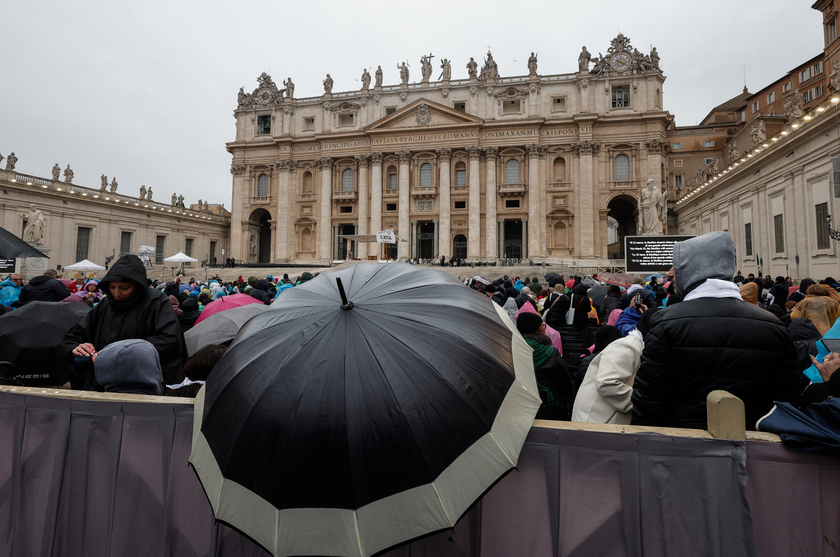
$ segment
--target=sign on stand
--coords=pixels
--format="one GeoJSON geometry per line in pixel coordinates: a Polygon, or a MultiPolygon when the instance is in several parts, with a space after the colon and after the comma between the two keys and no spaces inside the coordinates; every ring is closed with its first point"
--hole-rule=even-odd
{"type": "Polygon", "coordinates": [[[693,236],[628,236],[624,238],[625,243],[626,273],[651,273],[668,271],[673,266],[673,252],[674,244],[695,237],[693,236]]]}
{"type": "Polygon", "coordinates": [[[392,228],[388,230],[384,230],[377,233],[377,242],[381,243],[385,243],[392,244],[396,243],[396,237],[392,228]]]}

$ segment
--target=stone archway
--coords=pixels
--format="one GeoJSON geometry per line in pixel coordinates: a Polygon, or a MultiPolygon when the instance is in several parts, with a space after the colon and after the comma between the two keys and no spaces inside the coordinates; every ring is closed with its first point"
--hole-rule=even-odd
{"type": "Polygon", "coordinates": [[[609,226],[610,222],[614,223],[612,232],[607,235],[615,241],[607,246],[609,259],[622,259],[625,257],[624,248],[624,238],[627,236],[633,236],[637,234],[638,202],[635,198],[627,195],[619,195],[610,200],[607,206],[609,211],[608,218],[605,222],[609,226]]]}
{"type": "Polygon", "coordinates": [[[270,212],[263,208],[257,208],[249,216],[250,231],[248,241],[248,261],[252,263],[270,263],[272,258],[272,232],[271,228],[272,222],[270,212]]]}

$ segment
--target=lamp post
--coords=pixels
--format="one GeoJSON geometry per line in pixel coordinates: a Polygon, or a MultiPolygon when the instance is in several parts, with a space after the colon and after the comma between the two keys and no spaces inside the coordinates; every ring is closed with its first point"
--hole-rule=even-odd
{"type": "Polygon", "coordinates": [[[829,214],[826,218],[829,236],[836,241],[840,241],[840,230],[836,230],[831,228],[831,222],[832,218],[829,214]]]}

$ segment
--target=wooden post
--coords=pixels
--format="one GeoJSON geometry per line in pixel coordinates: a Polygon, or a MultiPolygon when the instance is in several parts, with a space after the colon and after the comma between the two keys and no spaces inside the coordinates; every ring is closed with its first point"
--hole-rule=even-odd
{"type": "Polygon", "coordinates": [[[737,397],[723,390],[716,390],[707,395],[707,427],[709,432],[714,438],[733,439],[746,440],[745,423],[745,412],[744,403],[737,397]]]}

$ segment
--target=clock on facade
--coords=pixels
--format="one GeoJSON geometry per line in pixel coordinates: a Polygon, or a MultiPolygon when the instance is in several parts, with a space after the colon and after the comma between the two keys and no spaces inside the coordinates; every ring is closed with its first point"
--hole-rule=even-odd
{"type": "Polygon", "coordinates": [[[613,55],[610,61],[610,64],[613,69],[620,72],[629,69],[631,62],[630,56],[627,53],[621,52],[613,55]]]}
{"type": "Polygon", "coordinates": [[[263,88],[258,91],[257,96],[258,101],[263,104],[267,104],[272,98],[272,92],[267,88],[263,88]]]}

